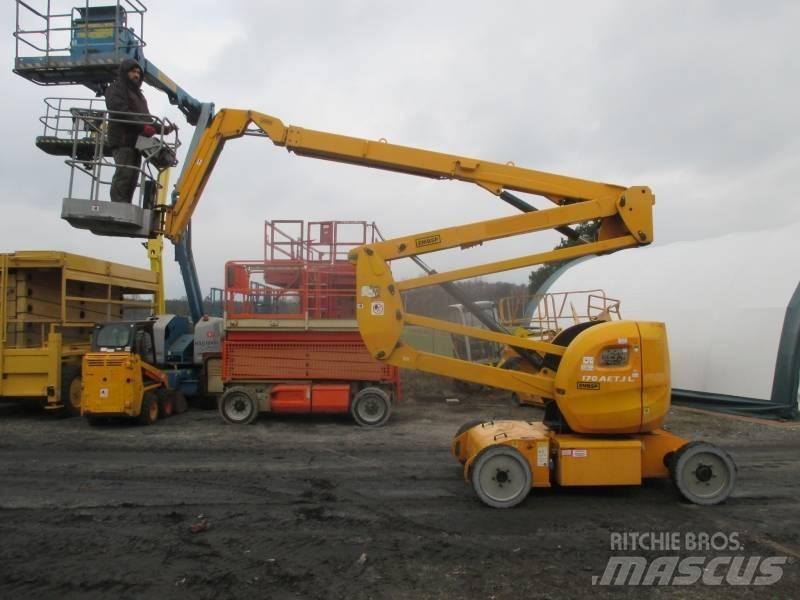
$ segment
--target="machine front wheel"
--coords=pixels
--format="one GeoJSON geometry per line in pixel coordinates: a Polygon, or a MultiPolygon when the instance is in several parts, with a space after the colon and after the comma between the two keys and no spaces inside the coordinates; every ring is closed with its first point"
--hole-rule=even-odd
{"type": "Polygon", "coordinates": [[[350,412],[354,420],[361,426],[374,427],[378,427],[384,425],[388,420],[391,414],[392,405],[389,395],[381,389],[376,387],[366,387],[358,392],[352,400],[350,412]]]}
{"type": "Polygon", "coordinates": [[[680,493],[690,502],[701,505],[715,505],[726,500],[735,487],[737,469],[734,462],[727,452],[711,444],[703,442],[693,442],[685,445],[677,451],[670,461],[670,475],[680,493]]]}
{"type": "Polygon", "coordinates": [[[152,392],[146,392],[142,400],[141,410],[138,419],[139,424],[144,425],[152,425],[158,420],[160,411],[159,408],[158,396],[152,392]]]}
{"type": "Polygon", "coordinates": [[[526,459],[514,447],[503,445],[495,445],[483,450],[477,458],[471,468],[471,479],[474,490],[482,502],[494,508],[510,508],[522,502],[527,496],[531,489],[532,479],[531,469],[526,459]]]}
{"type": "Polygon", "coordinates": [[[238,386],[227,389],[219,399],[219,413],[228,424],[244,425],[252,423],[258,415],[258,402],[256,396],[249,388],[242,386],[238,386]]]}

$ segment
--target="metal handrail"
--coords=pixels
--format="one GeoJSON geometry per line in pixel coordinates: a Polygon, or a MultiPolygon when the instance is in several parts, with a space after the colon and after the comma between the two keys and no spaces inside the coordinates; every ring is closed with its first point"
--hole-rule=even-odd
{"type": "MultiPolygon", "coordinates": [[[[16,0],[16,27],[13,33],[15,40],[15,58],[20,59],[20,42],[41,53],[47,58],[72,51],[75,38],[74,33],[82,30],[88,38],[91,23],[87,20],[77,26],[73,25],[80,16],[81,7],[87,12],[91,8],[99,6],[95,3],[85,0],[82,6],[77,7],[73,6],[69,12],[53,12],[50,0],[46,0],[46,12],[39,10],[24,0],[16,0]],[[45,21],[41,29],[22,29],[20,17],[21,12],[45,21]],[[70,32],[66,46],[57,45],[51,39],[64,32],[70,32]],[[44,46],[31,41],[30,36],[44,36],[44,46]],[[66,20],[67,24],[61,24],[60,20],[66,20]]],[[[118,55],[121,49],[119,35],[122,28],[126,29],[132,40],[134,48],[142,48],[146,46],[142,36],[144,15],[147,9],[141,0],[115,0],[116,14],[125,14],[125,22],[114,24],[114,42],[93,42],[93,47],[102,47],[109,46],[111,52],[118,55]],[[138,34],[133,24],[128,24],[129,15],[138,16],[138,34]]],[[[105,0],[103,6],[110,4],[105,0]]]]}
{"type": "MultiPolygon", "coordinates": [[[[141,125],[145,120],[159,132],[155,137],[157,141],[152,155],[165,148],[175,155],[180,144],[175,124],[165,117],[107,110],[103,99],[48,97],[45,101],[46,111],[39,119],[43,126],[43,139],[51,139],[71,145],[70,156],[64,161],[70,168],[68,196],[74,198],[79,196],[76,190],[76,173],[88,174],[89,200],[100,200],[100,189],[111,184],[110,178],[104,176],[104,169],[126,168],[136,170],[140,181],[151,181],[153,185],[158,185],[158,175],[165,167],[155,167],[150,160],[143,161],[141,167],[118,167],[105,156],[106,134],[110,123],[134,124],[141,125]],[[167,135],[163,132],[171,128],[172,132],[167,135]],[[89,157],[83,153],[90,148],[89,157]]],[[[144,201],[141,185],[137,204],[141,207],[144,201]]]]}
{"type": "Polygon", "coordinates": [[[384,240],[383,236],[374,222],[360,221],[334,221],[268,220],[265,224],[265,260],[299,260],[311,263],[333,263],[346,261],[349,251],[361,245],[384,240]],[[356,239],[351,239],[340,231],[347,226],[360,226],[360,236],[356,239]],[[325,242],[315,239],[314,234],[317,230],[321,239],[322,228],[330,226],[330,240],[325,242]],[[278,226],[280,225],[295,225],[298,229],[298,235],[294,236],[278,226]]]}

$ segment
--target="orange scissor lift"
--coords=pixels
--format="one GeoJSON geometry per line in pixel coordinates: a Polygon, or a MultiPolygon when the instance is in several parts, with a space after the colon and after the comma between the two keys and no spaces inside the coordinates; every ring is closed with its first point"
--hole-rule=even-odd
{"type": "Polygon", "coordinates": [[[274,220],[265,222],[265,252],[263,261],[231,261],[226,264],[224,297],[226,336],[223,348],[222,373],[224,391],[219,400],[220,415],[229,423],[249,424],[262,412],[312,414],[350,414],[360,425],[379,426],[386,422],[400,394],[398,369],[374,359],[365,347],[357,328],[355,268],[346,258],[350,249],[382,239],[375,224],[362,221],[324,221],[274,220]]]}

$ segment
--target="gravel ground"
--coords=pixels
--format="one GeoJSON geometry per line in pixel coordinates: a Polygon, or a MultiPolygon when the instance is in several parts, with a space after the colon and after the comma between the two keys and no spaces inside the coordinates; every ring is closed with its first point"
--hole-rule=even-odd
{"type": "Polygon", "coordinates": [[[800,586],[800,424],[771,425],[674,409],[668,422],[672,430],[690,439],[705,439],[727,447],[739,465],[739,485],[733,497],[723,505],[704,509],[681,501],[668,481],[656,481],[634,488],[534,490],[523,504],[512,510],[488,509],[479,503],[448,449],[453,432],[467,419],[486,416],[539,419],[539,409],[511,406],[502,395],[483,393],[455,394],[443,380],[427,379],[424,386],[409,382],[409,398],[398,406],[387,428],[363,430],[344,418],[262,418],[251,426],[227,426],[214,411],[196,409],[145,428],[120,423],[93,429],[79,418],[62,420],[14,409],[0,413],[0,598],[478,598],[651,597],[666,598],[797,597],[800,586]],[[787,557],[780,581],[770,586],[707,586],[604,587],[591,583],[602,575],[611,555],[675,555],[787,557]],[[699,552],[620,552],[609,549],[612,532],[675,532],[683,541],[696,534],[720,532],[744,546],[699,552]]]}

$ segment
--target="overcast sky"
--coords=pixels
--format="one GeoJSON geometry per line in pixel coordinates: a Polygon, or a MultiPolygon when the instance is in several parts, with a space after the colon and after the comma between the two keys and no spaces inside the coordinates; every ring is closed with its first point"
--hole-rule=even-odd
{"type": "MultiPolygon", "coordinates": [[[[800,222],[800,203],[796,197],[800,175],[800,2],[637,2],[440,1],[436,2],[310,1],[149,1],[144,28],[147,58],[196,97],[223,107],[249,108],[279,117],[284,123],[458,154],[624,185],[650,185],[656,194],[656,244],[800,222]]],[[[203,288],[221,285],[225,260],[262,258],[264,219],[374,220],[388,237],[515,213],[494,196],[470,184],[422,179],[294,156],[264,140],[249,138],[228,143],[193,220],[195,254],[203,288]]],[[[41,88],[13,74],[15,2],[3,2],[0,18],[8,30],[2,38],[6,67],[0,75],[3,111],[0,177],[0,252],[28,249],[64,250],[147,267],[146,253],[137,240],[99,237],[71,227],[59,218],[69,172],[63,162],[34,148],[44,96],[90,97],[79,87],[41,88]]],[[[553,246],[559,237],[546,233],[535,240],[494,245],[428,261],[439,268],[523,254],[553,246]]],[[[158,91],[145,88],[152,112],[186,123],[158,91]]],[[[184,295],[171,249],[166,254],[168,295],[184,295]]],[[[510,273],[500,279],[525,281],[526,273],[510,273]]],[[[188,145],[192,129],[184,124],[180,133],[188,145]]],[[[52,4],[69,8],[76,0],[52,4]]]]}

